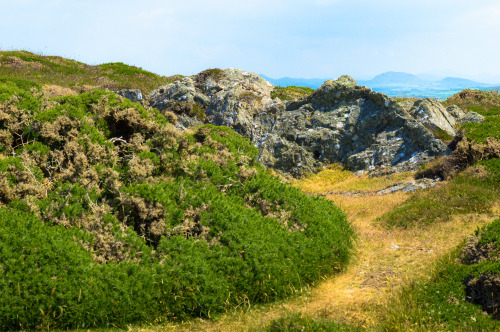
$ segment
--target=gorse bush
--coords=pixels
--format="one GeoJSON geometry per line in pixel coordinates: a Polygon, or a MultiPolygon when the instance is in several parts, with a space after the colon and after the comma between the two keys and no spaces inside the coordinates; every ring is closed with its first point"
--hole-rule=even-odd
{"type": "Polygon", "coordinates": [[[230,129],[206,125],[188,133],[180,132],[156,110],[148,109],[103,90],[95,90],[75,96],[51,98],[42,92],[39,85],[23,80],[4,78],[0,80],[0,311],[0,330],[46,328],[79,328],[97,326],[122,326],[134,322],[156,322],[193,317],[206,317],[242,304],[270,301],[290,295],[326,274],[338,272],[347,264],[354,234],[341,210],[325,199],[307,196],[267,174],[257,160],[258,151],[251,143],[230,129]]]}

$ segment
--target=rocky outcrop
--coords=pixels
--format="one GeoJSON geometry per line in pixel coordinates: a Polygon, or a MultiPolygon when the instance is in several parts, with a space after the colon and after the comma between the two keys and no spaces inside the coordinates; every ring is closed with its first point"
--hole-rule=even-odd
{"type": "Polygon", "coordinates": [[[444,143],[433,136],[433,130],[443,130],[451,136],[455,134],[457,119],[463,117],[456,109],[456,116],[447,111],[439,102],[429,99],[422,100],[403,106],[385,95],[357,85],[356,81],[347,75],[333,81],[327,81],[311,95],[287,102],[271,98],[272,85],[256,74],[234,69],[212,69],[161,87],[149,95],[150,105],[159,109],[174,111],[178,116],[191,118],[195,117],[209,123],[231,127],[243,136],[250,138],[259,151],[261,162],[267,167],[297,176],[332,163],[342,163],[352,170],[364,171],[386,169],[391,172],[413,170],[436,156],[445,154],[449,151],[444,143]]]}

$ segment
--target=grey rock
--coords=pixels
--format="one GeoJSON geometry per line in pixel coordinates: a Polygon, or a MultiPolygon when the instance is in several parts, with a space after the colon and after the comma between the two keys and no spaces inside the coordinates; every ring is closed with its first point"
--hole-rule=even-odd
{"type": "Polygon", "coordinates": [[[425,99],[416,101],[408,113],[415,119],[431,131],[442,130],[453,137],[456,132],[456,118],[450,114],[444,106],[438,101],[434,99],[427,98],[425,99]]]}
{"type": "Polygon", "coordinates": [[[141,91],[137,89],[124,89],[114,92],[117,94],[134,102],[143,102],[143,97],[141,91]]]}
{"type": "Polygon", "coordinates": [[[412,192],[429,188],[436,186],[440,181],[439,179],[435,179],[421,178],[423,179],[414,180],[393,185],[377,192],[378,195],[384,195],[389,194],[400,191],[407,192],[412,192]]]}
{"type": "MultiPolygon", "coordinates": [[[[233,69],[209,70],[162,87],[152,92],[149,98],[151,105],[161,110],[176,109],[174,105],[181,103],[190,104],[195,103],[205,110],[205,122],[231,127],[243,136],[249,138],[259,150],[259,159],[266,167],[296,176],[315,171],[331,163],[342,163],[353,170],[366,172],[382,169],[386,172],[414,170],[435,157],[449,152],[446,146],[432,134],[432,130],[439,128],[451,134],[455,133],[455,119],[436,101],[424,99],[402,108],[395,100],[385,95],[357,85],[355,80],[348,76],[343,76],[334,81],[327,81],[310,95],[291,101],[284,102],[271,98],[272,85],[256,74],[233,69]]],[[[200,123],[180,119],[180,125],[186,127],[200,123]]]]}
{"type": "Polygon", "coordinates": [[[456,121],[457,121],[462,118],[467,114],[457,106],[455,105],[451,105],[446,108],[446,110],[450,115],[454,117],[456,121]]]}
{"type": "Polygon", "coordinates": [[[467,123],[471,122],[476,123],[480,123],[484,122],[485,118],[481,115],[475,112],[471,111],[467,113],[464,116],[457,120],[457,123],[461,125],[467,123]]]}
{"type": "Polygon", "coordinates": [[[481,115],[475,112],[471,111],[467,113],[463,112],[459,107],[455,105],[452,105],[446,108],[446,109],[448,113],[454,117],[457,124],[457,125],[461,125],[469,122],[482,123],[484,120],[484,116],[481,115]]]}

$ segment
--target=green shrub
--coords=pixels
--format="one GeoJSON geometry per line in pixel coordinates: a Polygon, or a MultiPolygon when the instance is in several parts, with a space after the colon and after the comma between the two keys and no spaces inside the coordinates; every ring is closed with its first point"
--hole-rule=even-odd
{"type": "Polygon", "coordinates": [[[0,51],[0,61],[3,65],[0,68],[0,77],[6,77],[16,79],[22,78],[28,79],[41,85],[50,84],[70,88],[77,92],[86,91],[89,87],[106,88],[114,90],[125,89],[140,89],[145,95],[159,86],[173,82],[180,76],[166,77],[157,75],[139,68],[121,63],[111,63],[94,66],[87,65],[76,61],[55,56],[44,56],[24,51],[0,51]]]}
{"type": "Polygon", "coordinates": [[[152,77],[158,77],[158,75],[152,73],[144,70],[138,67],[127,65],[121,62],[114,63],[109,63],[98,65],[98,67],[110,73],[110,75],[123,75],[133,77],[137,75],[140,75],[152,77]]]}
{"type": "Polygon", "coordinates": [[[461,128],[467,133],[467,137],[475,142],[482,143],[486,142],[486,139],[490,137],[500,141],[500,115],[496,115],[494,116],[488,116],[483,123],[468,123],[464,124],[461,128]]]}
{"type": "Polygon", "coordinates": [[[130,323],[151,322],[207,316],[244,304],[270,301],[290,295],[325,275],[341,271],[348,262],[354,234],[341,210],[325,199],[307,196],[267,174],[257,160],[258,151],[250,142],[228,128],[205,125],[188,134],[177,131],[157,110],[149,110],[104,90],[96,90],[78,95],[50,99],[50,105],[42,109],[43,96],[34,90],[26,91],[9,82],[18,106],[30,101],[29,108],[6,108],[1,128],[10,134],[1,137],[0,171],[4,180],[0,184],[0,201],[5,207],[0,209],[0,287],[0,329],[54,329],[123,326],[130,323]]]}

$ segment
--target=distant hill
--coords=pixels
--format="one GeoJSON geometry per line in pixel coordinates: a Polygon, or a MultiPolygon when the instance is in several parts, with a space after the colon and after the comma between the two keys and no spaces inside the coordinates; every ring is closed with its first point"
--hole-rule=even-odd
{"type": "MultiPolygon", "coordinates": [[[[490,84],[477,82],[463,78],[453,77],[447,77],[438,81],[425,80],[415,75],[407,73],[390,71],[376,76],[370,80],[358,80],[357,83],[368,87],[376,91],[384,93],[392,97],[400,96],[415,97],[429,97],[433,98],[444,99],[464,89],[473,89],[488,90],[496,88],[499,84],[490,84]]],[[[326,80],[315,78],[311,79],[299,78],[290,78],[288,77],[276,79],[261,75],[265,79],[272,83],[273,85],[282,87],[291,86],[298,86],[309,87],[315,89],[319,88],[326,80]]]]}
{"type": "Polygon", "coordinates": [[[293,86],[309,87],[310,88],[316,89],[322,85],[327,79],[313,78],[309,79],[301,78],[293,78],[287,77],[276,79],[264,75],[260,75],[260,76],[274,85],[282,87],[293,86]]]}
{"type": "Polygon", "coordinates": [[[369,87],[386,86],[390,86],[413,85],[418,86],[425,82],[418,77],[414,75],[402,72],[387,72],[382,74],[378,75],[371,80],[365,81],[359,81],[358,83],[361,85],[365,85],[369,87]]]}
{"type": "Polygon", "coordinates": [[[437,81],[441,86],[446,87],[460,88],[481,87],[487,87],[492,86],[492,84],[482,83],[481,83],[466,79],[454,77],[447,77],[439,81],[437,81]]]}

